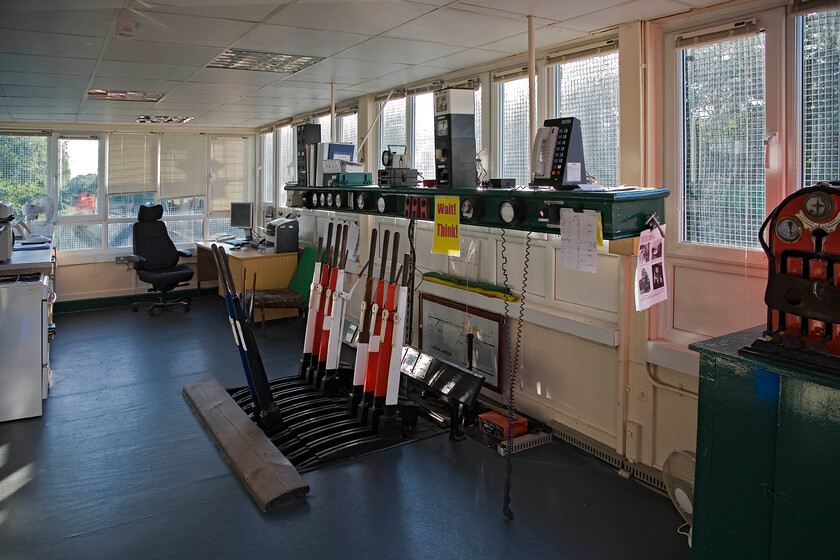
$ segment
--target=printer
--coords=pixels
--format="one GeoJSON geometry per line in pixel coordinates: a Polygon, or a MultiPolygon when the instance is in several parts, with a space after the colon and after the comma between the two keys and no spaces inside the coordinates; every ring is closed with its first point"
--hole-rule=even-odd
{"type": "Polygon", "coordinates": [[[0,202],[0,262],[8,260],[12,257],[12,253],[14,242],[13,224],[15,217],[13,214],[13,207],[11,203],[0,202]]]}
{"type": "Polygon", "coordinates": [[[297,253],[299,248],[299,224],[297,219],[291,219],[279,218],[268,223],[265,228],[266,238],[266,242],[274,245],[274,252],[279,253],[297,253]]]}

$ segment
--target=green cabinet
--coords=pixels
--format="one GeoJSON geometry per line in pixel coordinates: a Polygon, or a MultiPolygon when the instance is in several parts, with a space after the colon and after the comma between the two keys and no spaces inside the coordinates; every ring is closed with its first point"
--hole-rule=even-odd
{"type": "Polygon", "coordinates": [[[697,559],[811,559],[840,557],[840,517],[836,509],[840,502],[840,377],[816,375],[805,370],[740,357],[737,350],[750,344],[762,333],[762,326],[691,345],[700,355],[700,380],[692,558],[697,559]]]}

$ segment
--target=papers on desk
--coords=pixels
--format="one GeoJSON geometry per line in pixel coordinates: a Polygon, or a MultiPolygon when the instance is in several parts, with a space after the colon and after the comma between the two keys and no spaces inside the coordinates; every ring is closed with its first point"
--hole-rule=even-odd
{"type": "Polygon", "coordinates": [[[599,239],[599,228],[600,216],[599,212],[592,210],[585,210],[581,212],[577,212],[569,208],[562,208],[560,212],[561,224],[561,245],[560,250],[561,266],[590,273],[597,273],[597,246],[599,239]]]}
{"type": "Polygon", "coordinates": [[[39,235],[30,235],[26,240],[16,239],[13,247],[13,251],[39,250],[44,249],[49,249],[51,241],[50,237],[39,235]]]}

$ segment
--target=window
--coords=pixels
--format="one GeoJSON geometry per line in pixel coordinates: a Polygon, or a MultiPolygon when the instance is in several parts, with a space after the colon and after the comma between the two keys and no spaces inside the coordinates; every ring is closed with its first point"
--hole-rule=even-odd
{"type": "Polygon", "coordinates": [[[357,113],[339,117],[339,129],[340,131],[339,142],[356,144],[358,140],[357,122],[358,118],[357,113]]]}
{"type": "Polygon", "coordinates": [[[434,108],[433,91],[413,96],[413,145],[411,151],[412,166],[417,169],[424,179],[435,179],[434,138],[434,108]]]}
{"type": "MultiPolygon", "coordinates": [[[[392,99],[382,108],[380,135],[380,153],[388,148],[389,145],[407,145],[406,136],[406,98],[392,99]]],[[[379,158],[379,168],[383,167],[379,158]]]]}
{"type": "Polygon", "coordinates": [[[840,65],[840,9],[804,15],[798,19],[798,42],[802,67],[802,101],[803,145],[802,154],[803,186],[809,186],[819,181],[840,180],[840,78],[837,71],[840,65]]]}
{"type": "Polygon", "coordinates": [[[204,219],[207,211],[205,200],[207,189],[207,136],[200,134],[167,134],[161,135],[160,146],[160,192],[159,197],[164,209],[164,219],[174,243],[189,243],[203,239],[204,219]]]}
{"type": "Polygon", "coordinates": [[[287,201],[287,194],[284,188],[287,183],[296,181],[296,138],[292,126],[285,126],[279,129],[279,156],[277,172],[280,189],[279,206],[285,206],[287,201]]]}
{"type": "Polygon", "coordinates": [[[11,203],[15,214],[19,213],[23,204],[31,201],[36,203],[40,196],[47,193],[47,164],[48,144],[49,140],[47,136],[0,135],[0,201],[11,203]]]}
{"type": "Polygon", "coordinates": [[[475,91],[474,95],[475,99],[475,131],[476,153],[480,153],[482,149],[482,88],[479,86],[475,91]]]}
{"type": "Polygon", "coordinates": [[[109,247],[127,247],[132,245],[131,224],[136,220],[139,206],[154,204],[157,191],[158,136],[142,134],[110,134],[108,140],[108,161],[107,182],[108,202],[107,227],[109,247]]]}
{"type": "Polygon", "coordinates": [[[220,233],[238,233],[230,228],[230,203],[250,201],[249,176],[248,138],[244,137],[220,136],[213,136],[211,140],[211,152],[210,199],[211,203],[209,227],[211,236],[220,233]]]}
{"type": "Polygon", "coordinates": [[[682,223],[681,238],[683,242],[741,248],[758,248],[758,230],[765,216],[765,60],[765,34],[757,34],[684,49],[679,55],[682,119],[683,171],[681,179],[682,223]]]}
{"type": "Polygon", "coordinates": [[[315,122],[321,126],[321,142],[331,142],[331,124],[332,120],[330,115],[326,115],[316,119],[315,122]]]}
{"type": "Polygon", "coordinates": [[[514,178],[517,185],[527,185],[530,181],[528,155],[530,151],[529,138],[529,106],[528,77],[502,82],[499,86],[499,93],[501,110],[499,131],[500,171],[500,178],[514,178]]]}
{"type": "Polygon", "coordinates": [[[275,198],[275,191],[274,144],[274,132],[269,132],[260,135],[260,152],[261,156],[260,173],[262,200],[267,203],[272,204],[275,198]]]}
{"type": "Polygon", "coordinates": [[[604,185],[619,185],[619,55],[617,51],[607,54],[566,62],[555,66],[555,109],[557,117],[577,117],[581,122],[586,170],[592,181],[604,185]]]}
{"type": "Polygon", "coordinates": [[[103,246],[102,234],[103,230],[100,215],[102,207],[99,194],[100,142],[99,137],[71,137],[59,136],[57,143],[58,156],[57,189],[57,223],[54,235],[54,242],[57,250],[97,249],[103,246]]]}

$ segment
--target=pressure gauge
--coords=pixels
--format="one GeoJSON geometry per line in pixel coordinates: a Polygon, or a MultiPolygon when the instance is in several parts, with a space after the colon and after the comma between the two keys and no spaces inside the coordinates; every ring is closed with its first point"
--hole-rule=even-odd
{"type": "Polygon", "coordinates": [[[332,207],[333,205],[333,194],[331,193],[327,193],[326,198],[326,206],[328,207],[332,207]]]}
{"type": "Polygon", "coordinates": [[[318,193],[313,192],[310,196],[310,206],[314,208],[318,206],[318,193]]]}
{"type": "Polygon", "coordinates": [[[377,209],[379,213],[384,213],[386,209],[386,200],[384,196],[380,196],[377,201],[377,209]]]}
{"type": "Polygon", "coordinates": [[[793,217],[786,217],[778,220],[776,227],[776,233],[780,239],[786,242],[791,243],[798,241],[802,235],[802,227],[800,221],[793,217]]]}
{"type": "Polygon", "coordinates": [[[392,214],[396,213],[396,200],[395,196],[391,195],[384,195],[378,197],[377,202],[377,211],[381,214],[392,214]]]}
{"type": "Polygon", "coordinates": [[[318,202],[319,206],[324,207],[326,206],[326,197],[324,193],[320,193],[319,197],[318,198],[318,202]]]}
{"type": "Polygon", "coordinates": [[[477,222],[483,218],[485,211],[484,203],[482,199],[473,197],[465,199],[461,202],[461,219],[466,222],[477,222]]]}
{"type": "Polygon", "coordinates": [[[368,210],[367,205],[367,195],[364,193],[360,193],[356,195],[356,209],[361,211],[368,210]]]}
{"type": "Polygon", "coordinates": [[[385,150],[382,154],[382,162],[385,167],[390,167],[392,163],[394,158],[393,159],[394,153],[389,150],[385,150]]]}
{"type": "Polygon", "coordinates": [[[814,192],[807,197],[804,202],[804,209],[806,214],[811,218],[817,220],[825,220],[834,213],[834,203],[831,195],[825,192],[814,192]]]}
{"type": "Polygon", "coordinates": [[[523,221],[527,215],[525,205],[520,199],[508,199],[501,203],[498,210],[499,217],[504,224],[509,225],[514,225],[523,221]]]}
{"type": "Polygon", "coordinates": [[[342,208],[342,205],[343,197],[341,193],[337,193],[336,192],[334,201],[335,203],[335,207],[338,208],[342,208]]]}

